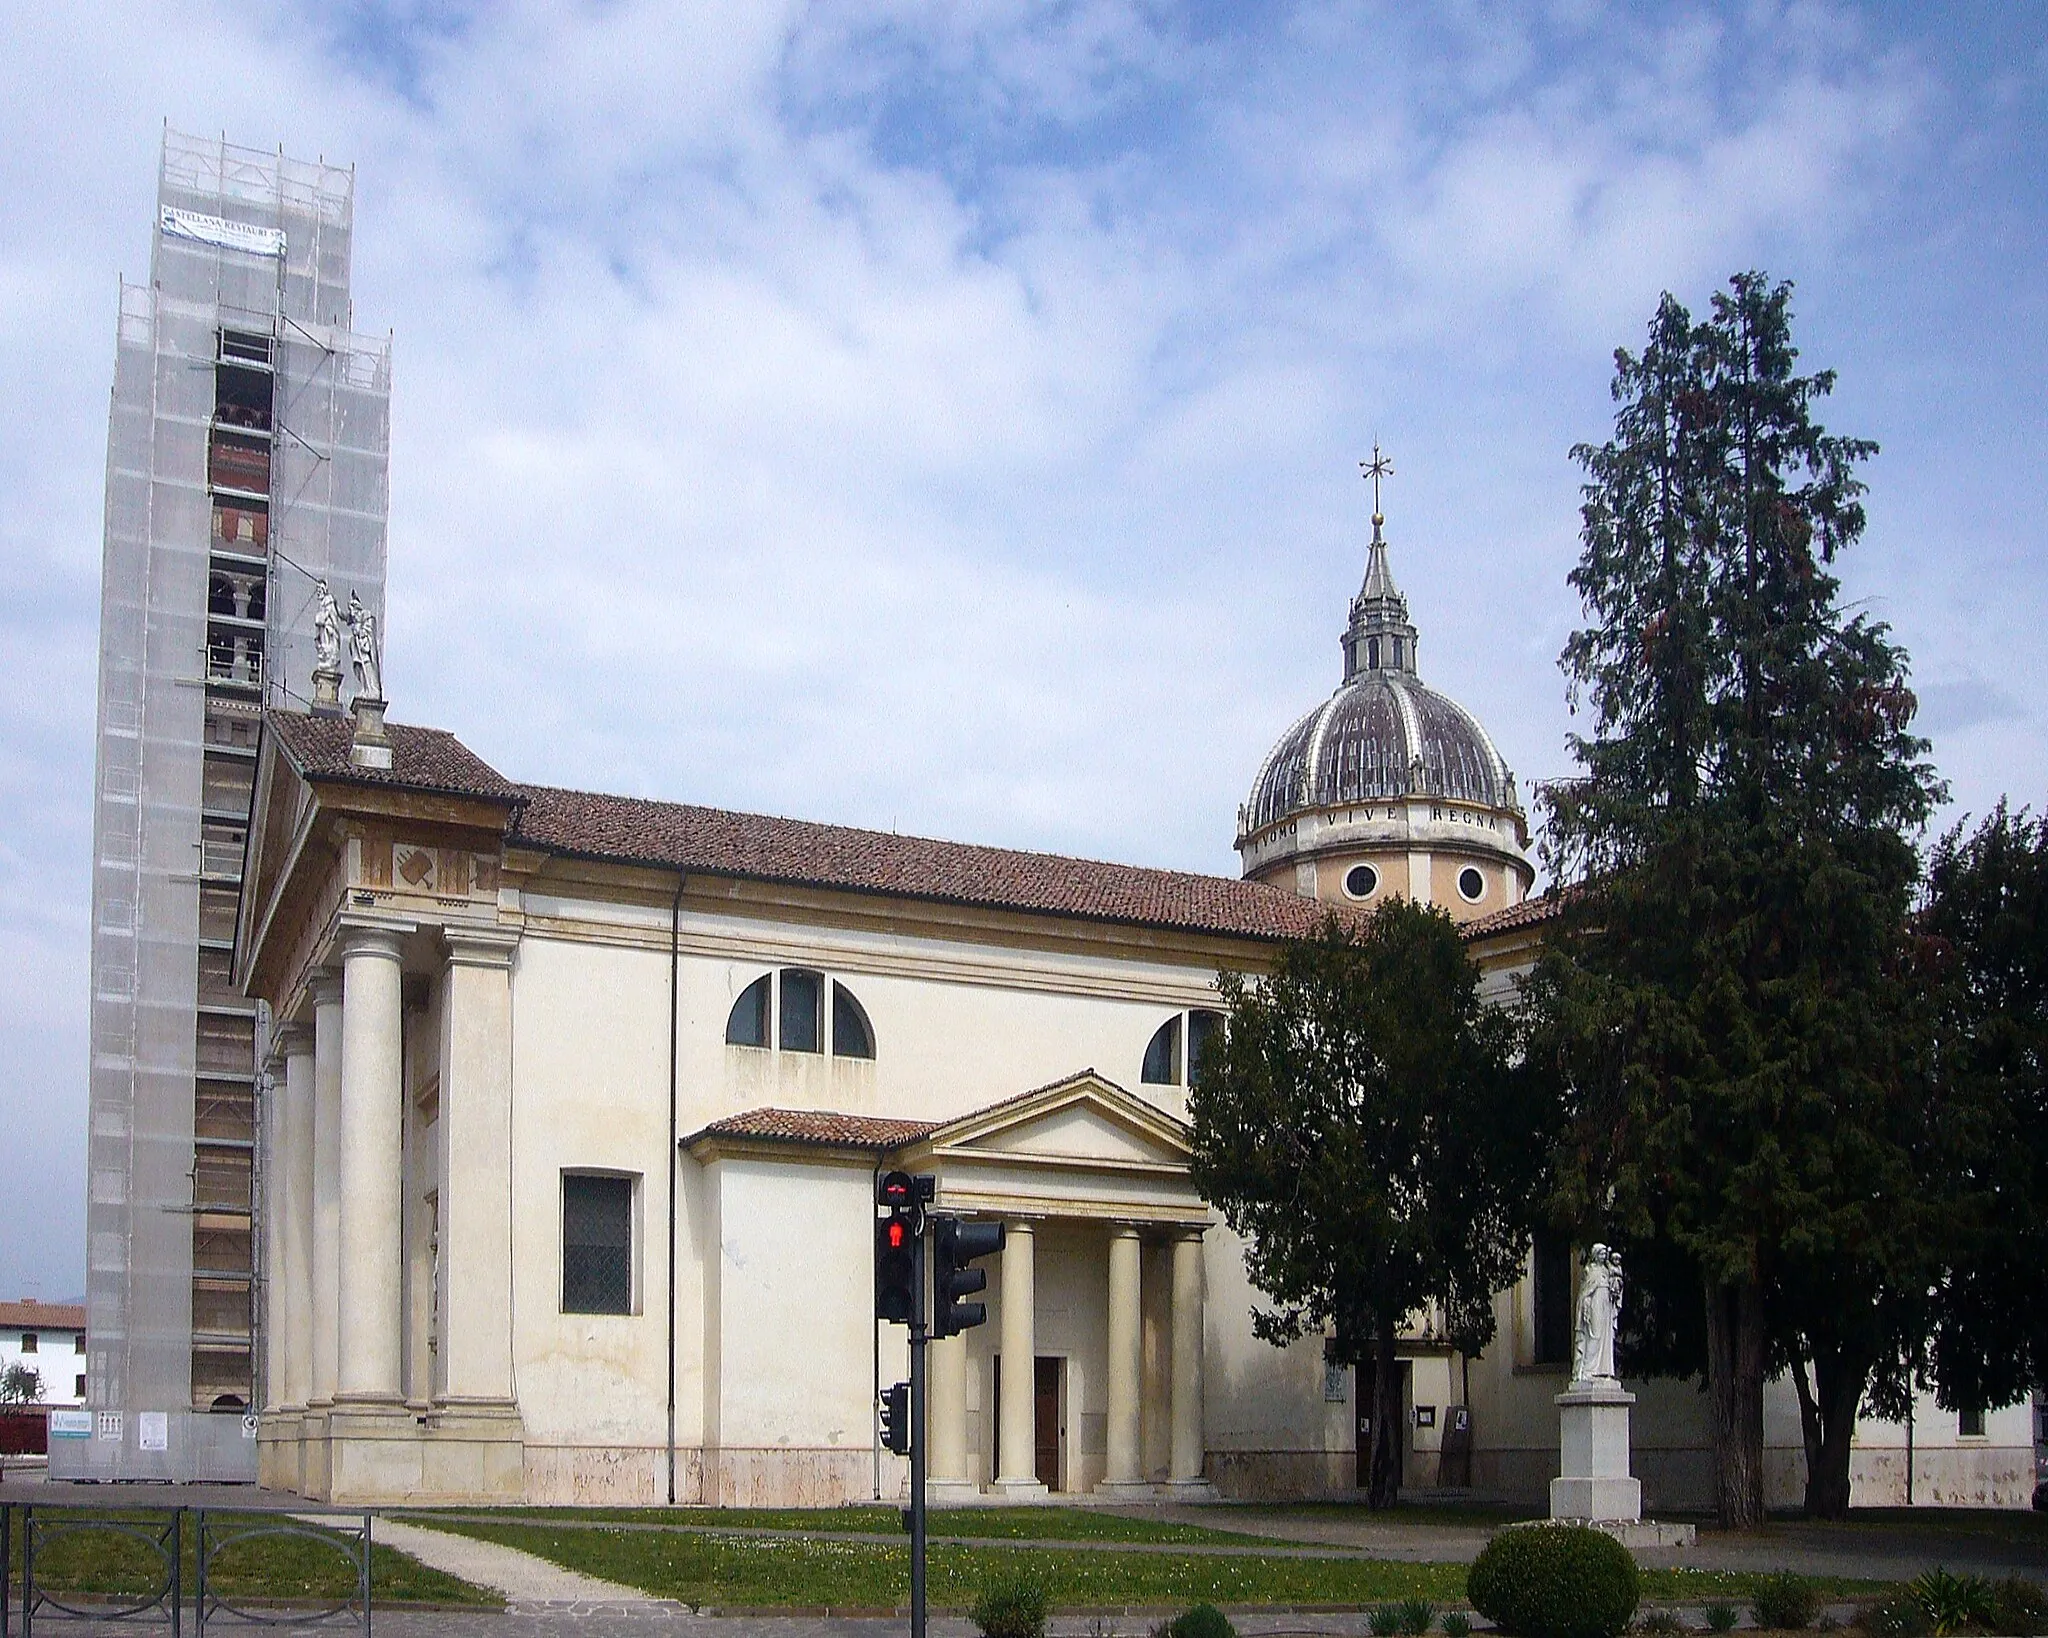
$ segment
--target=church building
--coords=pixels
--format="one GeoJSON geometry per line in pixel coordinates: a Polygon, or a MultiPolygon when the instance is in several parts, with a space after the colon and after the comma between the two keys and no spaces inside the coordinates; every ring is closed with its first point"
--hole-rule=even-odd
{"type": "MultiPolygon", "coordinates": [[[[938,1209],[1005,1224],[1006,1247],[990,1260],[989,1324],[931,1348],[930,1469],[934,1497],[1313,1496],[1352,1489],[1368,1392],[1315,1338],[1281,1349],[1254,1338],[1242,1246],[1190,1182],[1186,1085],[1218,1024],[1217,973],[1267,971],[1281,942],[1392,893],[1436,903],[1461,923],[1496,992],[1530,961],[1542,924],[1514,777],[1473,716],[1419,680],[1418,641],[1375,515],[1366,577],[1343,635],[1343,683],[1279,739],[1238,817],[1241,880],[1028,853],[515,782],[442,730],[382,723],[382,702],[358,700],[351,715],[269,712],[260,745],[236,948],[236,978],[275,1019],[261,1214],[267,1339],[260,1446],[263,1481],[325,1500],[806,1505],[900,1495],[906,1467],[876,1441],[876,1393],[906,1373],[904,1331],[874,1320],[873,1205],[877,1173],[898,1167],[935,1176],[938,1209]]],[[[1411,1318],[1404,1367],[1406,1480],[1541,1496],[1555,1466],[1572,1253],[1540,1243],[1484,1359],[1457,1359],[1428,1313],[1411,1318]]],[[[1705,1417],[1689,1385],[1642,1387],[1636,1465],[1652,1507],[1705,1499],[1705,1417]]],[[[1988,1475],[2028,1433],[2013,1439],[1980,1437],[1988,1475]]]]}

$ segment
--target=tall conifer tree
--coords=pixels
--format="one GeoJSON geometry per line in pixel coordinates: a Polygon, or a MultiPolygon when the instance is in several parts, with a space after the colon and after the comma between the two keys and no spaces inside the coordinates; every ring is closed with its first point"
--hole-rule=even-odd
{"type": "Polygon", "coordinates": [[[1561,933],[1537,975],[1546,1044],[1569,1084],[1574,1129],[1561,1167],[1563,1210],[1607,1235],[1662,1245],[1697,1281],[1720,1518],[1734,1526],[1762,1520],[1763,1386],[1774,1356],[1829,1357],[1809,1434],[1810,1478],[1837,1427],[1845,1507],[1847,1431],[1884,1342],[1866,1325],[1794,1338],[1786,1294],[1820,1285],[1816,1270],[1871,1264],[1866,1300],[1913,1249],[1888,1243],[1887,1194],[1911,1173],[1910,1134],[1896,1129],[1923,1059],[1899,961],[1917,864],[1912,842],[1936,795],[1900,653],[1881,626],[1844,612],[1830,564],[1865,526],[1856,469],[1874,445],[1828,434],[1811,416],[1834,377],[1796,374],[1788,287],[1753,273],[1737,276],[1700,323],[1667,294],[1640,355],[1616,352],[1614,437],[1573,452],[1585,469],[1582,558],[1570,578],[1590,618],[1562,655],[1574,702],[1589,706],[1593,731],[1572,741],[1582,774],[1545,792],[1547,864],[1569,892],[1561,933]]]}

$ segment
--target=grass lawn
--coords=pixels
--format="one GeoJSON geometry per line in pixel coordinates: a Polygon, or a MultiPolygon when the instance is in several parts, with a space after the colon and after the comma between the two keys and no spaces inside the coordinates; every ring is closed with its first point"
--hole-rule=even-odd
{"type": "MultiPolygon", "coordinates": [[[[1364,1605],[1411,1596],[1452,1604],[1464,1598],[1465,1566],[1363,1559],[1320,1559],[1011,1547],[935,1544],[928,1551],[928,1594],[933,1607],[963,1609],[992,1581],[1023,1575],[1041,1584],[1056,1609],[1179,1605],[1201,1600],[1234,1605],[1364,1605]]],[[[897,1608],[908,1600],[908,1546],[881,1543],[528,1523],[471,1524],[435,1518],[433,1527],[502,1543],[574,1569],[698,1606],[718,1608],[897,1608]]],[[[1644,1571],[1644,1596],[1662,1602],[1745,1596],[1754,1578],[1745,1575],[1677,1570],[1644,1571]]],[[[1816,1582],[1830,1596],[1868,1589],[1864,1583],[1816,1582]]]]}
{"type": "MultiPolygon", "coordinates": [[[[58,1525],[78,1520],[121,1521],[154,1538],[168,1522],[166,1515],[37,1507],[37,1585],[59,1594],[114,1599],[146,1595],[162,1584],[166,1570],[163,1554],[139,1535],[57,1529],[58,1525]]],[[[209,1570],[209,1588],[232,1600],[342,1601],[354,1593],[356,1573],[353,1559],[343,1551],[304,1536],[266,1536],[231,1543],[217,1550],[209,1570]]],[[[499,1607],[498,1596],[427,1567],[386,1547],[372,1546],[372,1603],[411,1602],[499,1607]]],[[[192,1599],[197,1590],[197,1520],[187,1513],[182,1534],[182,1597],[192,1599]]],[[[25,1528],[18,1508],[12,1521],[8,1571],[11,1595],[19,1599],[25,1528]]],[[[283,1522],[276,1515],[208,1513],[209,1533],[283,1522]]]]}
{"type": "MultiPolygon", "coordinates": [[[[1098,1541],[1180,1545],[1298,1545],[1230,1530],[1107,1513],[1095,1509],[1054,1506],[933,1509],[928,1516],[931,1536],[997,1541],[1098,1541]]],[[[509,1524],[546,1522],[615,1523],[718,1529],[902,1536],[900,1506],[870,1504],[817,1509],[659,1508],[522,1508],[455,1510],[461,1518],[484,1518],[509,1524]]],[[[441,1522],[434,1512],[394,1512],[393,1516],[424,1524],[441,1522]]]]}

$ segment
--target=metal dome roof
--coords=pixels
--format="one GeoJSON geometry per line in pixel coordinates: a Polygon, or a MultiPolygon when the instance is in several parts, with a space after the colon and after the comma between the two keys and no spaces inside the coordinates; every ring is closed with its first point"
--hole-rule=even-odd
{"type": "Polygon", "coordinates": [[[1399,797],[1441,797],[1521,813],[1514,777],[1477,720],[1456,703],[1421,683],[1415,671],[1419,638],[1391,572],[1380,514],[1375,510],[1366,576],[1344,635],[1345,681],[1335,694],[1294,724],[1264,760],[1240,819],[1241,840],[1298,812],[1399,797]]]}
{"type": "Polygon", "coordinates": [[[1363,671],[1288,729],[1261,766],[1240,821],[1241,835],[1249,836],[1293,814],[1312,809],[1409,796],[1445,797],[1518,813],[1522,810],[1512,773],[1477,720],[1455,702],[1422,684],[1411,672],[1382,669],[1363,671]]]}

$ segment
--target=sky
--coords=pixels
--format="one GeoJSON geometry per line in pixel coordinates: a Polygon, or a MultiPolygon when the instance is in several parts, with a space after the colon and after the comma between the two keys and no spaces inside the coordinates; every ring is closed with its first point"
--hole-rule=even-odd
{"type": "Polygon", "coordinates": [[[0,1120],[0,1297],[81,1291],[93,727],[105,440],[119,279],[146,279],[162,126],[355,165],[354,326],[395,346],[386,673],[393,719],[448,727],[510,777],[1196,870],[1234,872],[1234,814],[1271,742],[1341,678],[1338,636],[1363,570],[1371,501],[1356,464],[1380,443],[1396,465],[1383,501],[1394,568],[1422,634],[1422,676],[1478,714],[1528,789],[1571,770],[1559,652],[1576,619],[1577,444],[1608,433],[1613,349],[1638,344],[1661,291],[1699,308],[1738,269],[1791,279],[1804,364],[1839,372],[1828,428],[1873,439],[1867,537],[1841,563],[1845,594],[1906,647],[1953,819],[2048,796],[2042,441],[2048,290],[2048,5],[1263,4],[955,0],[78,5],[8,6],[0,75],[0,1120]]]}

